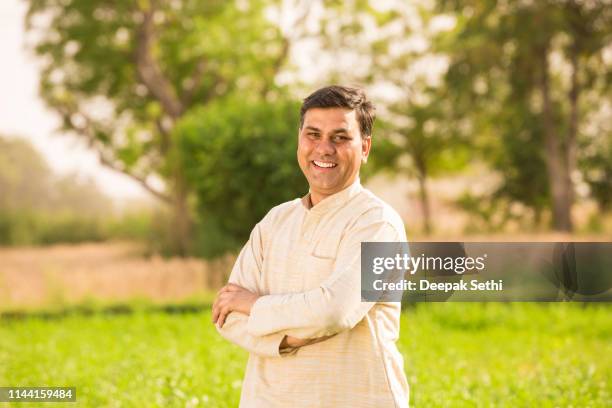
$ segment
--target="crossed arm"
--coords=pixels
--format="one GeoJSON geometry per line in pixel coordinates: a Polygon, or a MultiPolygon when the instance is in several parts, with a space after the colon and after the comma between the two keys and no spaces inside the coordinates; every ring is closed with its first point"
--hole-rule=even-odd
{"type": "MultiPolygon", "coordinates": [[[[212,309],[212,319],[213,323],[218,325],[219,328],[222,328],[228,315],[232,312],[238,312],[246,315],[250,315],[252,306],[260,296],[236,284],[230,283],[221,288],[218,293],[212,309]]],[[[298,348],[303,346],[320,342],[332,337],[332,335],[309,339],[301,339],[293,336],[285,335],[282,340],[279,346],[280,350],[287,349],[298,348]]]]}
{"type": "Polygon", "coordinates": [[[340,244],[334,272],[315,289],[299,293],[263,295],[259,283],[263,261],[263,240],[261,223],[255,227],[248,242],[242,250],[230,275],[229,284],[220,290],[213,306],[213,321],[222,336],[250,352],[264,356],[280,356],[283,349],[300,347],[325,340],[342,331],[351,329],[361,320],[374,304],[370,302],[361,302],[360,277],[360,249],[362,241],[390,241],[405,240],[392,225],[385,221],[368,221],[368,217],[362,217],[347,234],[347,238],[340,244]]]}

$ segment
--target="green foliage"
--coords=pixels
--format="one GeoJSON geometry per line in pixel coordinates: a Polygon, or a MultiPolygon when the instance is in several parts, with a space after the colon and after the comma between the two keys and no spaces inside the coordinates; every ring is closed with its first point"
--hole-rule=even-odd
{"type": "Polygon", "coordinates": [[[253,227],[273,206],[305,194],[308,190],[306,181],[297,164],[296,156],[299,121],[299,105],[293,102],[279,101],[272,103],[253,102],[247,99],[235,97],[218,101],[205,108],[197,109],[184,118],[178,126],[176,135],[180,146],[180,157],[191,187],[196,194],[201,228],[199,251],[206,256],[219,255],[227,251],[239,248],[247,239],[253,227]]]}
{"type": "MultiPolygon", "coordinates": [[[[39,236],[40,244],[73,243],[92,241],[101,241],[106,239],[101,218],[85,217],[74,214],[69,213],[65,214],[54,214],[53,216],[44,218],[38,222],[39,228],[38,232],[39,236]]],[[[36,231],[36,227],[32,230],[36,231]]]]}
{"type": "Polygon", "coordinates": [[[579,160],[580,165],[584,171],[584,179],[590,188],[591,194],[599,204],[603,210],[612,210],[612,129],[609,128],[610,124],[608,123],[608,129],[602,134],[595,135],[595,140],[590,143],[583,143],[579,160]]]}
{"type": "Polygon", "coordinates": [[[52,177],[48,165],[40,154],[36,151],[32,145],[25,140],[16,138],[7,138],[0,135],[0,210],[17,209],[27,207],[40,207],[48,204],[48,200],[42,200],[42,198],[50,198],[52,190],[52,177]]]}
{"type": "Polygon", "coordinates": [[[53,173],[44,159],[33,147],[30,143],[22,139],[4,138],[0,135],[0,192],[0,211],[16,211],[69,212],[78,213],[84,216],[92,216],[110,212],[112,208],[111,200],[103,194],[91,180],[84,179],[75,174],[71,174],[59,177],[53,173]]]}
{"type": "Polygon", "coordinates": [[[159,210],[151,209],[132,209],[123,212],[119,215],[111,217],[105,217],[103,223],[103,228],[105,239],[126,240],[133,240],[137,241],[148,242],[159,239],[159,235],[155,232],[154,224],[159,214],[159,210]]]}
{"type": "Polygon", "coordinates": [[[147,212],[129,213],[114,217],[100,214],[96,215],[84,215],[70,211],[56,212],[48,212],[24,209],[17,211],[0,211],[0,245],[7,246],[34,245],[49,245],[63,243],[99,242],[113,239],[126,240],[137,240],[146,242],[159,239],[159,236],[154,236],[151,221],[153,215],[147,212]]]}
{"type": "MultiPolygon", "coordinates": [[[[610,89],[609,70],[603,59],[603,52],[612,34],[612,11],[602,3],[540,1],[531,3],[511,2],[503,5],[493,0],[462,2],[440,0],[435,12],[448,13],[457,20],[453,31],[440,33],[434,44],[434,49],[447,55],[451,61],[443,83],[452,100],[456,116],[470,122],[467,132],[473,135],[480,154],[503,176],[503,184],[488,198],[518,202],[539,213],[548,208],[562,205],[562,198],[551,199],[553,182],[568,176],[551,172],[553,160],[557,160],[568,172],[572,171],[571,152],[577,144],[580,150],[578,156],[590,145],[611,145],[605,121],[590,121],[589,126],[597,128],[592,139],[586,141],[581,120],[599,109],[610,89]],[[544,77],[548,77],[549,100],[544,99],[544,77]],[[559,150],[550,147],[551,140],[559,142],[559,150]],[[544,112],[548,108],[550,112],[549,126],[544,112]],[[575,107],[577,116],[572,115],[575,107]]],[[[593,185],[593,195],[598,201],[607,200],[599,192],[596,181],[593,185]]],[[[579,162],[581,170],[589,170],[589,160],[579,162]]]]}
{"type": "Polygon", "coordinates": [[[147,239],[151,234],[150,215],[149,211],[127,211],[116,217],[111,200],[101,192],[91,180],[83,180],[75,175],[57,176],[52,173],[45,161],[35,149],[25,140],[0,137],[0,245],[44,245],[60,243],[72,243],[113,239],[147,239]]]}
{"type": "MultiPolygon", "coordinates": [[[[485,304],[446,303],[442,304],[419,304],[403,313],[398,347],[404,358],[404,366],[410,387],[411,406],[422,407],[452,407],[527,407],[605,407],[609,406],[612,365],[612,315],[609,305],[549,304],[485,304]]],[[[0,383],[29,385],[50,384],[68,384],[77,388],[79,406],[147,406],[182,407],[196,404],[209,407],[234,407],[238,405],[241,384],[247,360],[247,353],[221,338],[212,325],[208,311],[194,314],[137,313],[120,315],[95,314],[89,317],[77,315],[48,320],[33,318],[18,320],[0,319],[0,383]]]]}
{"type": "Polygon", "coordinates": [[[129,173],[142,177],[152,174],[171,177],[163,171],[167,152],[173,141],[168,136],[169,117],[174,120],[191,108],[236,90],[243,93],[263,93],[273,87],[274,68],[282,55],[280,31],[263,17],[263,1],[249,1],[239,8],[236,3],[215,0],[143,1],[116,2],[81,0],[30,0],[26,22],[29,31],[38,34],[32,46],[42,62],[41,93],[44,100],[64,118],[63,128],[88,139],[94,148],[102,152],[110,164],[129,173]],[[106,104],[104,117],[89,108],[92,101],[106,104]],[[152,25],[146,26],[150,12],[152,25]]]}
{"type": "Polygon", "coordinates": [[[381,119],[381,128],[380,132],[391,145],[384,146],[381,158],[386,156],[382,167],[398,170],[422,178],[433,177],[446,173],[459,171],[467,165],[472,153],[469,149],[470,145],[467,140],[461,139],[460,135],[446,119],[450,114],[448,105],[445,101],[445,96],[436,89],[428,88],[421,91],[421,97],[425,96],[428,100],[425,104],[410,100],[394,103],[389,106],[389,114],[387,119],[381,119]]]}
{"type": "Polygon", "coordinates": [[[177,253],[186,255],[193,216],[185,204],[190,194],[185,188],[184,172],[173,159],[174,143],[173,128],[186,112],[232,93],[255,95],[261,100],[272,98],[279,92],[274,80],[288,55],[289,45],[278,26],[272,23],[265,13],[271,2],[258,0],[242,2],[214,0],[137,1],[77,0],[29,0],[26,26],[32,40],[31,47],[40,58],[42,68],[40,83],[41,95],[47,105],[63,119],[62,130],[81,136],[100,156],[104,164],[135,178],[158,198],[174,206],[175,221],[172,225],[171,240],[177,253]],[[155,176],[165,181],[164,189],[159,189],[150,183],[155,176]]]}
{"type": "Polygon", "coordinates": [[[513,106],[509,106],[496,118],[505,124],[499,131],[499,137],[491,141],[479,152],[502,177],[501,185],[492,193],[489,199],[494,200],[515,202],[523,204],[539,214],[550,207],[550,190],[546,170],[544,152],[542,148],[544,136],[541,121],[518,103],[513,106]]]}

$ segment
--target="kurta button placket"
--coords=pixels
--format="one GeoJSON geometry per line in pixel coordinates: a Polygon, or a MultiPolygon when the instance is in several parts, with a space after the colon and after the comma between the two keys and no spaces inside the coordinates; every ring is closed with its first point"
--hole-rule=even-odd
{"type": "Polygon", "coordinates": [[[305,242],[303,243],[307,244],[311,243],[314,236],[314,232],[320,218],[319,214],[315,213],[311,211],[306,216],[303,227],[302,232],[302,237],[305,242]]]}

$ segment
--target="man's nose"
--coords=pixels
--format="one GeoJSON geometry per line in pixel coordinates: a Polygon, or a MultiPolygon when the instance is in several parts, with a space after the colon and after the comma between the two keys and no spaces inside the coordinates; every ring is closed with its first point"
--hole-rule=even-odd
{"type": "Polygon", "coordinates": [[[335,147],[331,141],[329,140],[319,140],[317,144],[315,150],[317,154],[322,155],[333,155],[335,152],[335,147]]]}

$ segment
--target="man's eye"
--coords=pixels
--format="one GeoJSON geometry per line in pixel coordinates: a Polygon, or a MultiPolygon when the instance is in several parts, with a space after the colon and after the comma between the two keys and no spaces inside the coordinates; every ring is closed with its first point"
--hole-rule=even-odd
{"type": "Polygon", "coordinates": [[[343,142],[349,140],[350,138],[346,136],[340,135],[333,137],[334,141],[339,142],[343,142]]]}
{"type": "Polygon", "coordinates": [[[318,138],[319,136],[319,134],[317,133],[308,133],[307,135],[312,138],[318,138]]]}

